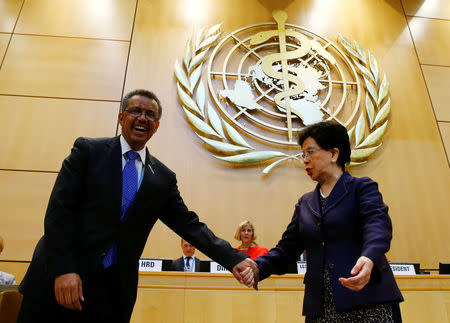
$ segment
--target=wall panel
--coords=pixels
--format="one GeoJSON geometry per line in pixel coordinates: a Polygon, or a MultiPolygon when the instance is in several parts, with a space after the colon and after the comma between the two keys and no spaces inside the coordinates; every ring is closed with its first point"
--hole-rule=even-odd
{"type": "Polygon", "coordinates": [[[25,1],[15,32],[19,33],[62,36],[111,39],[120,40],[130,40],[132,29],[136,4],[136,0],[101,0],[97,1],[83,0],[67,0],[63,1],[55,0],[34,0],[32,1],[25,1]]]}
{"type": "Polygon", "coordinates": [[[24,0],[3,0],[0,6],[0,32],[4,32],[11,33],[13,30],[17,20],[21,8],[24,0]]]}
{"type": "Polygon", "coordinates": [[[450,83],[450,67],[432,66],[423,65],[422,68],[426,82],[433,106],[436,118],[439,121],[450,121],[450,108],[449,104],[450,100],[450,93],[448,90],[448,86],[450,83]]]}
{"type": "Polygon", "coordinates": [[[0,137],[11,139],[0,142],[0,169],[7,169],[49,171],[56,172],[60,169],[62,161],[69,153],[75,139],[80,136],[93,137],[109,137],[115,135],[119,106],[119,102],[104,102],[80,100],[71,100],[10,96],[0,96],[0,110],[4,115],[9,114],[8,126],[0,127],[0,137]]]}
{"type": "Polygon", "coordinates": [[[2,61],[6,52],[9,41],[11,37],[11,34],[0,34],[0,62],[2,61]]]}
{"type": "MultiPolygon", "coordinates": [[[[450,123],[448,122],[438,122],[439,126],[447,154],[447,157],[449,161],[450,159],[450,123]]],[[[447,259],[450,258],[450,257],[447,257],[447,259]]]]}
{"type": "Polygon", "coordinates": [[[414,42],[416,47],[419,59],[421,64],[426,64],[450,66],[450,40],[448,36],[450,33],[450,20],[441,20],[413,17],[408,19],[409,24],[414,42]]]}
{"type": "Polygon", "coordinates": [[[413,16],[426,17],[431,18],[450,19],[450,3],[446,0],[402,0],[406,15],[413,16]]]}
{"type": "Polygon", "coordinates": [[[11,42],[0,73],[0,94],[8,94],[51,97],[78,98],[105,100],[120,100],[122,89],[129,44],[128,42],[35,36],[13,35],[11,42]]]}
{"type": "Polygon", "coordinates": [[[57,174],[51,173],[27,172],[5,171],[0,171],[0,223],[1,233],[5,241],[5,249],[1,255],[1,259],[10,260],[30,260],[33,253],[34,247],[44,232],[43,222],[49,196],[57,174]]]}

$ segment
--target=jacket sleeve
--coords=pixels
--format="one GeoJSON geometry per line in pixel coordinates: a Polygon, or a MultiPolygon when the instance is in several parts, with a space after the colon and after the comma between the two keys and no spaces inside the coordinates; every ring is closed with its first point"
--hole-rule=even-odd
{"type": "Polygon", "coordinates": [[[216,236],[204,223],[200,222],[198,216],[193,212],[188,210],[181,197],[178,188],[175,174],[173,174],[169,189],[169,195],[166,206],[161,213],[160,220],[176,233],[209,257],[231,271],[236,264],[248,257],[247,255],[235,249],[226,241],[216,236]]]}
{"type": "Polygon", "coordinates": [[[357,190],[359,197],[359,213],[362,223],[363,239],[361,255],[369,258],[374,262],[375,268],[381,269],[385,262],[385,254],[390,248],[390,244],[392,237],[392,225],[391,220],[388,214],[388,208],[386,204],[384,204],[381,193],[379,192],[377,183],[366,177],[360,179],[362,180],[357,190]]]}
{"type": "Polygon", "coordinates": [[[281,275],[287,273],[288,265],[297,261],[300,255],[304,250],[304,243],[301,238],[299,219],[300,205],[303,199],[300,199],[299,204],[297,204],[294,214],[287,228],[276,246],[270,250],[266,255],[256,258],[255,261],[258,265],[260,272],[260,281],[268,277],[272,274],[276,274],[281,275]]]}
{"type": "Polygon", "coordinates": [[[78,248],[77,239],[79,239],[77,228],[77,218],[78,207],[83,186],[83,180],[85,176],[88,152],[88,147],[85,139],[79,137],[75,142],[70,154],[63,162],[62,167],[58,175],[51,194],[48,205],[44,221],[45,260],[50,277],[54,278],[65,273],[77,272],[77,265],[76,261],[78,248]]]}

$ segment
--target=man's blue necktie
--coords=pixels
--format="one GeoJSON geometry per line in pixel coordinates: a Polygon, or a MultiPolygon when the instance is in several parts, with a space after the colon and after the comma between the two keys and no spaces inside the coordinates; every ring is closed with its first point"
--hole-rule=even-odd
{"type": "MultiPolygon", "coordinates": [[[[125,219],[126,214],[136,195],[138,186],[138,175],[137,170],[135,164],[135,160],[139,157],[139,154],[131,150],[125,153],[127,161],[124,167],[123,172],[123,187],[122,194],[121,213],[120,218],[123,223],[125,219]]],[[[117,263],[117,251],[118,244],[119,243],[115,242],[110,249],[105,257],[102,262],[105,269],[112,265],[117,263]]]]}
{"type": "Polygon", "coordinates": [[[191,272],[189,271],[191,271],[190,264],[190,260],[193,259],[189,256],[188,255],[185,259],[185,271],[191,272]]]}
{"type": "Polygon", "coordinates": [[[138,181],[138,177],[137,170],[135,165],[135,161],[139,155],[131,150],[124,154],[127,156],[128,160],[123,170],[123,188],[122,197],[121,216],[121,220],[124,221],[126,213],[129,207],[132,203],[135,197],[137,191],[138,181]]]}

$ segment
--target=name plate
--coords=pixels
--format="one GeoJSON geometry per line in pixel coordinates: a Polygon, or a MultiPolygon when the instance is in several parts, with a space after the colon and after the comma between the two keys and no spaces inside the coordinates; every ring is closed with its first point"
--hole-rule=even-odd
{"type": "Polygon", "coordinates": [[[416,275],[416,272],[413,264],[392,263],[391,263],[390,262],[390,266],[394,275],[416,275]]]}
{"type": "Polygon", "coordinates": [[[302,275],[306,274],[306,270],[307,266],[305,261],[301,261],[297,262],[297,270],[298,274],[304,274],[302,275]]]}
{"type": "Polygon", "coordinates": [[[226,268],[216,262],[211,261],[210,264],[210,272],[213,273],[230,273],[226,268]]]}
{"type": "MultiPolygon", "coordinates": [[[[413,264],[392,263],[390,265],[394,275],[416,275],[416,273],[415,268],[413,264]]],[[[300,262],[297,262],[297,270],[298,274],[306,274],[306,262],[302,261],[298,261],[300,262]]]]}
{"type": "Polygon", "coordinates": [[[158,272],[162,271],[162,265],[163,261],[160,259],[140,259],[139,262],[139,271],[153,271],[158,272]]]}

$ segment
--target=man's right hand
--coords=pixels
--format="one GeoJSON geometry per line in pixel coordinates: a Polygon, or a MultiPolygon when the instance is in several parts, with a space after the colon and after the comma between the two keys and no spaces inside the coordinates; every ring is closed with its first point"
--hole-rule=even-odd
{"type": "Polygon", "coordinates": [[[248,257],[233,267],[232,273],[239,282],[248,286],[248,287],[252,287],[256,290],[258,290],[259,272],[258,265],[254,261],[249,258],[248,257]]]}
{"type": "Polygon", "coordinates": [[[79,300],[84,301],[82,290],[82,282],[79,275],[75,273],[67,273],[59,276],[55,278],[55,296],[58,303],[62,306],[73,310],[77,310],[81,311],[82,307],[79,300]]]}

